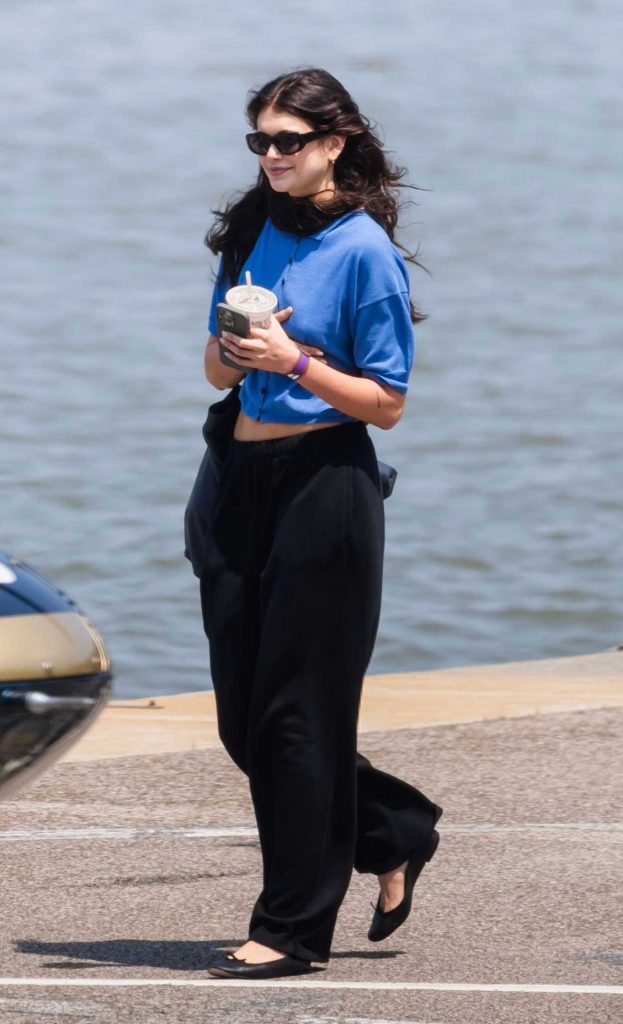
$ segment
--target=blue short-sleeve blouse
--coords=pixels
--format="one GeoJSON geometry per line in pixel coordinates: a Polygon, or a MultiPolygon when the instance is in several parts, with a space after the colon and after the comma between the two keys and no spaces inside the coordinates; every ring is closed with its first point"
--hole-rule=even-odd
{"type": "MultiPolygon", "coordinates": [[[[274,291],[278,299],[278,308],[292,306],[294,311],[283,327],[293,339],[322,349],[331,367],[372,378],[405,394],[414,355],[414,337],[409,308],[409,279],[405,261],[382,227],[363,210],[346,214],[315,233],[302,237],[286,234],[267,220],[241,272],[239,281],[244,283],[246,270],[251,272],[253,282],[274,291]]],[[[355,418],[344,414],[284,375],[255,369],[248,372],[241,386],[241,407],[248,416],[265,422],[304,423],[351,421],[355,418]]],[[[209,333],[217,334],[215,307],[224,298],[230,284],[221,281],[220,265],[209,315],[209,333]]]]}

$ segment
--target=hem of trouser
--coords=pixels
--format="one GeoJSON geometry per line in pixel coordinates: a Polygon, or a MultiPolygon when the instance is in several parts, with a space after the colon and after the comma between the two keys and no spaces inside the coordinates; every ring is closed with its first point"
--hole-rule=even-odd
{"type": "Polygon", "coordinates": [[[416,850],[412,848],[396,855],[392,859],[381,864],[378,864],[373,867],[369,866],[362,868],[355,868],[361,874],[369,874],[380,875],[392,871],[401,865],[406,861],[410,860],[416,850]]]}
{"type": "MultiPolygon", "coordinates": [[[[401,865],[408,860],[417,852],[418,848],[412,847],[399,854],[394,855],[392,858],[380,864],[360,866],[354,865],[355,870],[361,874],[368,874],[381,875],[393,870],[401,865]]],[[[436,825],[444,810],[439,806],[435,804],[435,809],[432,827],[429,837],[429,842],[436,825]]]]}
{"type": "Polygon", "coordinates": [[[260,926],[252,931],[249,935],[249,939],[257,942],[279,952],[285,953],[308,963],[315,962],[326,963],[329,959],[329,954],[320,955],[313,951],[297,940],[293,939],[287,939],[281,940],[266,930],[264,927],[260,926]]]}

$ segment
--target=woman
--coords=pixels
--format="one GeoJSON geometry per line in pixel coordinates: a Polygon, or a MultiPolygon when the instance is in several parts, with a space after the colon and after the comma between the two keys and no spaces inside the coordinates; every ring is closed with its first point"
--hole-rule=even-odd
{"type": "Polygon", "coordinates": [[[379,770],[356,751],[356,729],[363,678],[373,650],[380,613],[384,524],[378,465],[366,424],[391,429],[402,415],[413,352],[413,323],[422,318],[410,302],[406,264],[392,240],[397,218],[396,186],[403,172],[391,166],[369,124],[341,84],[324,70],[304,69],[278,77],[253,94],[246,111],[252,129],[246,140],[260,162],[257,184],[220,213],[205,242],[222,257],[213,296],[205,364],[206,378],[219,389],[242,382],[241,405],[207,539],[201,586],[204,625],[208,638],[220,736],[233,761],[247,774],[257,820],[263,864],[263,888],[252,910],[248,942],[209,965],[211,975],[243,978],[266,978],[309,972],[312,962],[327,962],[337,915],[354,869],[379,876],[380,892],[368,938],[385,938],[408,917],[414,881],[437,848],[439,807],[410,785],[379,770]],[[236,370],[219,361],[215,309],[229,287],[244,281],[247,270],[255,283],[275,291],[280,307],[267,329],[252,329],[248,340],[226,332],[222,339],[236,370]]]}

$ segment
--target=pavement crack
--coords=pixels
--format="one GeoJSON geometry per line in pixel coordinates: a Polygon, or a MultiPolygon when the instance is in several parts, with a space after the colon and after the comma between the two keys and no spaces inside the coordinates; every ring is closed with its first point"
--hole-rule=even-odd
{"type": "Polygon", "coordinates": [[[216,871],[190,874],[180,874],[145,876],[117,876],[98,880],[93,882],[71,883],[62,887],[66,889],[108,888],[112,886],[126,887],[132,887],[165,884],[169,885],[184,884],[207,879],[214,879],[228,877],[240,877],[240,871],[216,871]]]}

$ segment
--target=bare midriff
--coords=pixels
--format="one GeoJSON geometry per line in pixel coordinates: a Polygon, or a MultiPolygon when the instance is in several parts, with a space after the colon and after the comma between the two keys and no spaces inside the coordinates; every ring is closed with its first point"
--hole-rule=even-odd
{"type": "Polygon", "coordinates": [[[257,421],[240,411],[235,425],[233,437],[237,440],[246,441],[253,441],[274,439],[334,426],[343,421],[337,421],[307,424],[303,423],[278,423],[257,421]]]}

